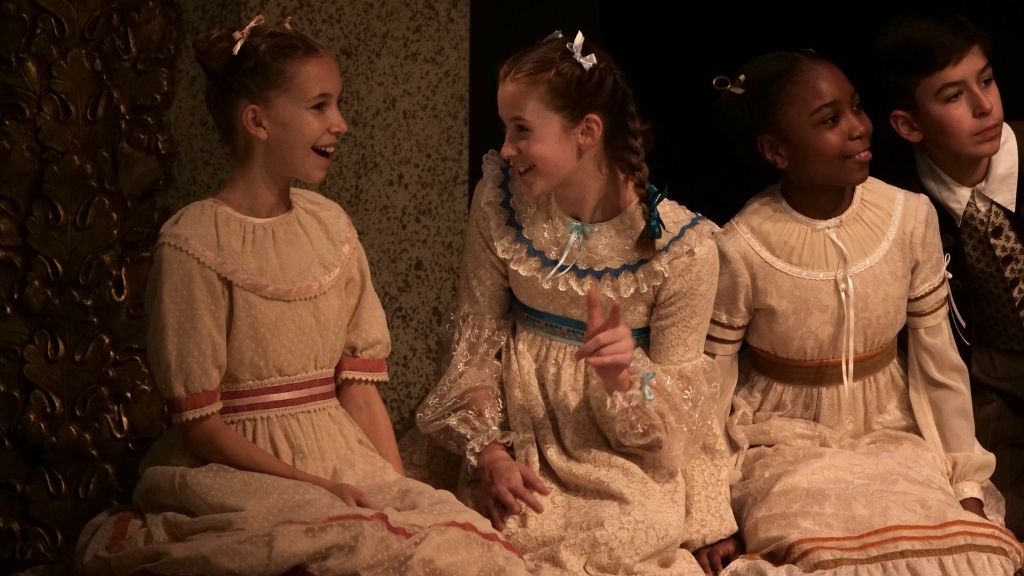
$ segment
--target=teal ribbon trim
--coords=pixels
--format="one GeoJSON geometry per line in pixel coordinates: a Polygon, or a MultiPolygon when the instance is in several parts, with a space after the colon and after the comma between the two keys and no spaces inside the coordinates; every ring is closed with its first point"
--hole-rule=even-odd
{"type": "MultiPolygon", "coordinates": [[[[543,335],[557,341],[576,346],[582,345],[586,327],[585,322],[541,311],[526,305],[517,299],[513,298],[512,307],[517,325],[523,329],[543,335]]],[[[632,336],[638,347],[646,348],[650,340],[650,327],[642,327],[631,330],[632,336]]]]}

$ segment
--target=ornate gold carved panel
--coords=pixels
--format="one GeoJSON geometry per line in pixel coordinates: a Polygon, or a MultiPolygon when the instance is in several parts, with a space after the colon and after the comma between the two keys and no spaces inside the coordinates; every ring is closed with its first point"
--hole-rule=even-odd
{"type": "Polygon", "coordinates": [[[173,1],[83,0],[0,0],[0,573],[35,564],[65,561],[84,523],[100,511],[130,498],[142,452],[164,427],[161,400],[152,385],[145,359],[144,293],[154,237],[164,216],[155,199],[169,187],[173,147],[165,117],[172,99],[175,56],[179,45],[180,14],[173,1]]]}

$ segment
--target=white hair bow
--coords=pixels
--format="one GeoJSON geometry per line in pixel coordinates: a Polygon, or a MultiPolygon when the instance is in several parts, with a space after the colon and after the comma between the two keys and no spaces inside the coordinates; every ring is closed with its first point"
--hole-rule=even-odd
{"type": "Polygon", "coordinates": [[[571,51],[575,59],[583,66],[584,70],[589,71],[590,68],[597,63],[596,56],[592,53],[586,56],[582,56],[582,48],[584,40],[584,37],[581,31],[578,31],[574,41],[565,45],[571,51]]]}
{"type": "Polygon", "coordinates": [[[237,55],[244,43],[249,37],[251,29],[264,23],[265,19],[263,15],[258,15],[252,19],[252,21],[241,30],[233,32],[232,37],[237,41],[232,50],[232,55],[237,55]]]}

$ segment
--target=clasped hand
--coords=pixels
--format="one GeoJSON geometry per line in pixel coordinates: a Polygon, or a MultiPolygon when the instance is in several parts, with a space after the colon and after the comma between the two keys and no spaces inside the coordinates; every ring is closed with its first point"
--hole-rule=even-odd
{"type": "Polygon", "coordinates": [[[344,483],[331,483],[324,486],[325,489],[330,492],[350,506],[367,508],[380,510],[380,507],[360,489],[353,485],[344,483]]]}
{"type": "Polygon", "coordinates": [[[478,465],[480,473],[480,486],[475,492],[476,507],[479,512],[489,519],[496,530],[503,530],[506,526],[506,521],[509,516],[522,513],[522,502],[538,513],[544,511],[536,493],[547,495],[550,491],[533,470],[513,459],[502,444],[494,443],[485,448],[478,456],[478,465]]]}

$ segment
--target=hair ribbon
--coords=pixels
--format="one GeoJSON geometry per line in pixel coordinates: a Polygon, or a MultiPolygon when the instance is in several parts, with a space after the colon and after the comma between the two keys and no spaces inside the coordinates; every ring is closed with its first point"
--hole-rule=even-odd
{"type": "Polygon", "coordinates": [[[581,31],[578,31],[574,41],[571,43],[566,43],[567,49],[572,53],[574,58],[583,66],[584,70],[589,71],[590,68],[597,63],[596,56],[592,53],[586,56],[582,56],[582,49],[584,41],[584,37],[581,31]]]}
{"type": "Polygon", "coordinates": [[[263,15],[256,15],[243,29],[232,33],[232,37],[237,41],[232,50],[232,55],[237,55],[244,43],[248,38],[252,29],[255,27],[264,23],[265,19],[263,15]]]}
{"type": "Polygon", "coordinates": [[[659,212],[658,205],[667,197],[667,193],[659,191],[655,186],[652,185],[648,188],[645,201],[647,209],[647,232],[652,239],[659,239],[662,235],[664,225],[659,212]]]}

